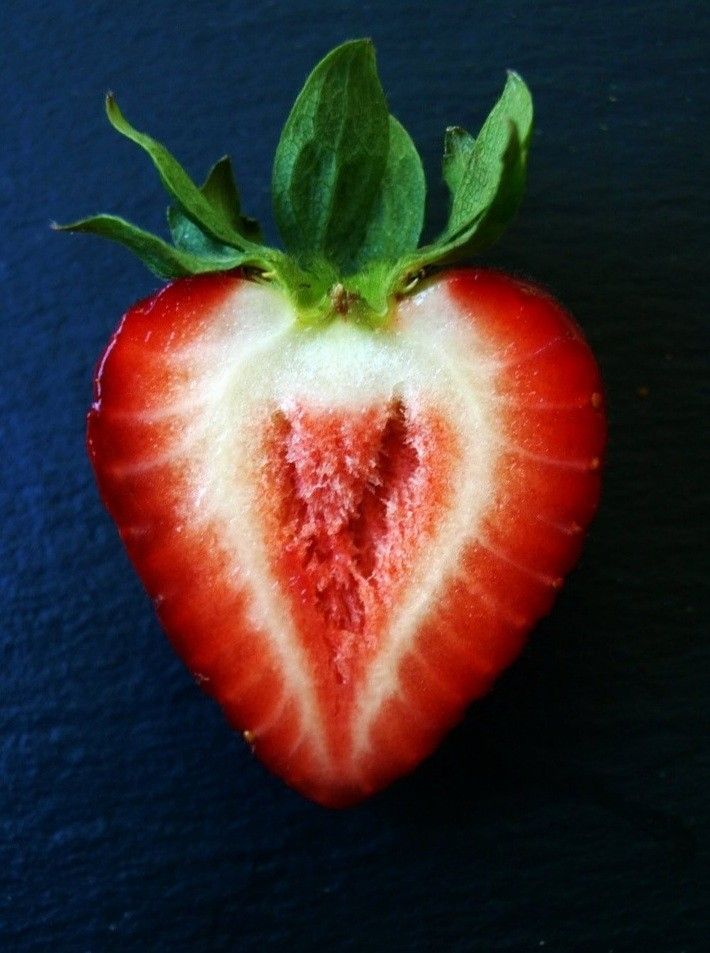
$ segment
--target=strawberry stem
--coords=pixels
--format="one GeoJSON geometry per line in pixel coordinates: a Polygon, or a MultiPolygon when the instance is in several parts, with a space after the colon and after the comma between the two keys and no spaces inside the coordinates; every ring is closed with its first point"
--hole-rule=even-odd
{"type": "Polygon", "coordinates": [[[355,293],[347,290],[342,283],[338,282],[330,290],[329,295],[332,307],[334,313],[341,316],[346,316],[356,302],[361,300],[359,296],[355,293]]]}

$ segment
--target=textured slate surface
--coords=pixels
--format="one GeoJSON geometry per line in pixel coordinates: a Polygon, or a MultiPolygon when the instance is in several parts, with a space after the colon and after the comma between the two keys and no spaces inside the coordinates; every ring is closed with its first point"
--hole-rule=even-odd
{"type": "MultiPolygon", "coordinates": [[[[0,948],[15,951],[427,950],[480,951],[700,951],[705,930],[701,883],[707,864],[708,750],[702,717],[708,686],[705,571],[700,556],[707,519],[707,390],[703,391],[707,285],[703,283],[707,226],[706,5],[694,2],[531,3],[512,0],[444,5],[419,0],[347,2],[24,2],[7,0],[3,6],[2,210],[1,493],[0,846],[0,948]],[[605,501],[579,569],[520,661],[425,766],[378,798],[347,813],[329,813],[302,800],[264,772],[173,658],[97,498],[83,449],[83,420],[94,362],[122,310],[156,284],[128,254],[91,239],[50,236],[46,223],[105,208],[158,228],[162,199],[148,162],[112,132],[102,117],[102,93],[113,87],[129,117],[164,139],[198,177],[224,150],[234,153],[249,211],[268,217],[268,169],[282,120],[309,66],[339,39],[372,34],[393,110],[411,130],[435,182],[443,127],[453,121],[475,128],[502,83],[503,67],[521,70],[536,95],[538,117],[529,194],[518,222],[489,259],[550,286],[576,314],[601,358],[611,402],[611,439],[605,501]]],[[[432,220],[441,224],[445,195],[439,186],[432,193],[432,220]]]]}

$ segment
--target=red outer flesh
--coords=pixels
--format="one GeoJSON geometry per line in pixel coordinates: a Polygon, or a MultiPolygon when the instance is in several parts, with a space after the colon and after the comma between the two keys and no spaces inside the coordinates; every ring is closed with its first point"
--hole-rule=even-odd
{"type": "MultiPolygon", "coordinates": [[[[498,383],[505,434],[512,447],[500,456],[495,482],[496,502],[487,512],[476,538],[462,552],[459,574],[444,585],[437,603],[423,620],[400,664],[400,694],[385,703],[372,724],[369,749],[354,762],[341,752],[325,772],[310,741],[300,740],[301,714],[267,634],[248,619],[249,592],[235,587],[216,548],[188,525],[176,530],[174,512],[184,490],[184,474],[170,459],[159,469],[123,471],[124,466],[160,452],[180,420],[137,421],[132,415],[160,405],[160,394],[181,384],[181,370],[170,361],[171,352],[198,337],[204,322],[243,278],[231,273],[178,280],[128,311],[102,358],[95,380],[95,399],[88,418],[88,446],[101,494],[177,652],[221,704],[229,721],[241,731],[257,724],[265,726],[251,742],[260,758],[276,773],[308,797],[331,807],[354,803],[413,768],[434,749],[445,732],[461,718],[469,702],[487,691],[498,674],[516,658],[532,625],[549,610],[563,578],[578,558],[584,531],[597,508],[605,433],[601,380],[596,363],[575,322],[551,297],[533,286],[484,270],[459,270],[437,278],[505,365],[498,383]]],[[[331,688],[325,685],[319,702],[325,705],[331,688]]]]}

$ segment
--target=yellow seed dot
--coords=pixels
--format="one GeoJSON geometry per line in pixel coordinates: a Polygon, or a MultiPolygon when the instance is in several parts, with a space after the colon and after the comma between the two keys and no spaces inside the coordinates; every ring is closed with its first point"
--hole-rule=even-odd
{"type": "Polygon", "coordinates": [[[591,394],[590,400],[591,406],[595,409],[599,409],[602,405],[602,396],[600,392],[595,392],[591,394]]]}

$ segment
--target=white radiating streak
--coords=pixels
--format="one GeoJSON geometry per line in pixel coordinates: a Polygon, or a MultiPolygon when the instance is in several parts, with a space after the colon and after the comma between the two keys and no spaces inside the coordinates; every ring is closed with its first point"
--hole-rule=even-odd
{"type": "Polygon", "coordinates": [[[542,454],[530,451],[510,440],[501,440],[499,444],[500,449],[526,460],[555,468],[577,472],[592,472],[599,469],[600,461],[598,457],[572,460],[556,458],[546,454],[542,454]]]}
{"type": "Polygon", "coordinates": [[[532,567],[511,557],[509,553],[502,548],[491,543],[483,533],[478,535],[477,541],[479,545],[490,553],[496,558],[504,562],[543,585],[554,588],[558,587],[561,580],[557,577],[540,572],[532,567]]]}
{"type": "Polygon", "coordinates": [[[412,574],[408,590],[374,661],[360,697],[353,726],[354,755],[363,754],[369,747],[369,731],[384,703],[398,692],[397,674],[400,662],[412,645],[413,635],[436,601],[444,585],[451,581],[458,567],[462,550],[475,536],[484,514],[493,501],[495,468],[500,445],[499,412],[491,398],[500,365],[484,342],[478,338],[469,319],[461,315],[454,304],[438,288],[436,295],[426,290],[402,306],[402,335],[417,348],[421,373],[419,384],[437,408],[445,413],[459,441],[461,454],[450,477],[453,493],[451,506],[412,574]]]}
{"type": "Polygon", "coordinates": [[[285,299],[277,292],[251,283],[237,287],[195,345],[182,350],[178,358],[187,368],[191,396],[176,400],[175,408],[193,403],[199,424],[187,424],[185,436],[173,446],[174,453],[182,455],[190,493],[183,505],[182,518],[193,526],[205,525],[205,535],[227,555],[235,586],[248,594],[249,624],[267,640],[269,650],[275,652],[284,674],[285,692],[261,724],[247,726],[256,739],[270,729],[293,697],[301,716],[301,732],[295,746],[300,746],[306,735],[325,766],[328,757],[322,743],[324,735],[316,703],[311,676],[282,594],[269,571],[267,543],[261,530],[255,489],[258,485],[258,418],[269,366],[292,332],[294,317],[285,299]]]}

